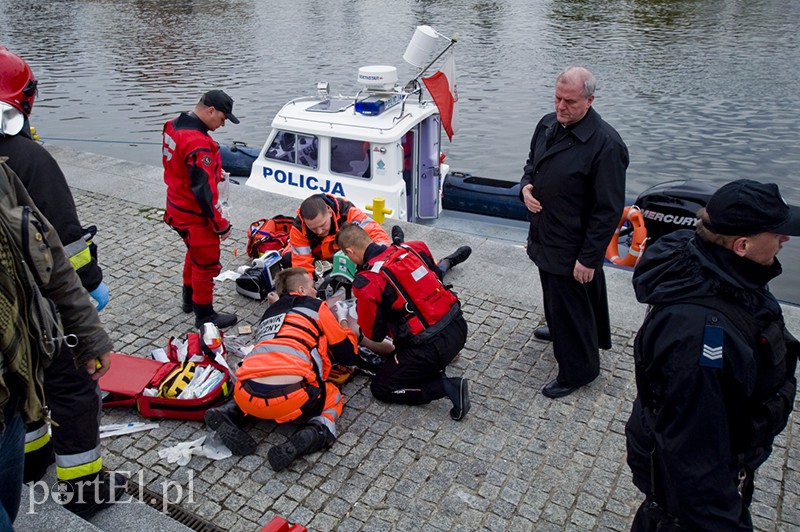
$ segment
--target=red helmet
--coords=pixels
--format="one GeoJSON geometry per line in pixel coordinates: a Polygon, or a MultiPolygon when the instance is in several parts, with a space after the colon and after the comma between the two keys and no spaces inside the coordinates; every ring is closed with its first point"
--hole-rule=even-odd
{"type": "Polygon", "coordinates": [[[29,117],[37,92],[37,82],[30,67],[22,58],[0,45],[0,101],[8,103],[19,110],[29,117]]]}

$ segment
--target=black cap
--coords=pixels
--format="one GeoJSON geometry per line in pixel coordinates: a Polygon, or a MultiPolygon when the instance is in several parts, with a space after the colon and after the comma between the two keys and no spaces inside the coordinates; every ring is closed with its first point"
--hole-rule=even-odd
{"type": "Polygon", "coordinates": [[[200,101],[205,105],[214,107],[215,109],[224,113],[227,119],[236,124],[240,123],[239,119],[234,116],[232,112],[233,106],[233,99],[222,90],[212,90],[205,93],[200,101]]]}
{"type": "Polygon", "coordinates": [[[724,185],[713,194],[706,205],[706,210],[711,222],[706,228],[718,234],[737,236],[750,236],[760,233],[767,232],[800,237],[800,208],[788,205],[781,195],[778,186],[773,183],[761,183],[753,180],[741,179],[724,185]]]}

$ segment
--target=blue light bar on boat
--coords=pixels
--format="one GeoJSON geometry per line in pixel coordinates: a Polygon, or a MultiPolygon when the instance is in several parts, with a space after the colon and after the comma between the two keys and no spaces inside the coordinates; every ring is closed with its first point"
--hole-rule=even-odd
{"type": "Polygon", "coordinates": [[[371,96],[355,103],[355,112],[366,115],[378,115],[392,107],[402,102],[403,94],[391,94],[393,95],[371,96]]]}

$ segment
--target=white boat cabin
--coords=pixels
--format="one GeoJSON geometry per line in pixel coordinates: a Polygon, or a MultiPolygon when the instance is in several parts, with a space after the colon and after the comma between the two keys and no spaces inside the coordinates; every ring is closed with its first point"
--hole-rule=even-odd
{"type": "Polygon", "coordinates": [[[272,131],[254,164],[246,184],[259,189],[302,199],[316,193],[327,193],[346,198],[368,214],[376,198],[384,198],[387,217],[407,221],[438,218],[441,211],[441,187],[449,166],[442,163],[440,147],[441,125],[438,109],[433,102],[423,100],[420,86],[408,92],[396,85],[397,72],[395,67],[373,66],[359,69],[359,83],[364,87],[355,97],[329,96],[326,83],[318,84],[317,96],[297,99],[284,105],[272,121],[272,131]]]}

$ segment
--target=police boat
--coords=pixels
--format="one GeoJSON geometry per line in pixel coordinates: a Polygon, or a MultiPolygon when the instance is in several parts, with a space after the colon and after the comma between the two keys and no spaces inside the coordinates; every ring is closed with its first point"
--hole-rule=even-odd
{"type": "Polygon", "coordinates": [[[408,91],[397,86],[397,68],[389,66],[369,66],[358,69],[358,79],[362,89],[353,97],[331,96],[327,83],[319,83],[316,96],[293,100],[282,107],[273,120],[271,133],[252,166],[246,185],[259,189],[302,199],[314,193],[327,193],[346,198],[363,210],[377,197],[384,199],[384,212],[388,217],[412,222],[422,219],[436,219],[441,211],[441,180],[450,167],[443,163],[440,148],[441,120],[435,103],[425,100],[420,85],[408,91]]]}
{"type": "MultiPolygon", "coordinates": [[[[425,97],[420,79],[423,73],[457,41],[457,35],[448,40],[447,46],[410,81],[403,86],[398,83],[397,67],[381,65],[365,66],[358,69],[356,94],[352,96],[332,95],[328,82],[317,83],[316,94],[292,100],[281,108],[272,121],[272,130],[252,165],[246,184],[257,189],[303,199],[314,193],[328,193],[346,198],[360,208],[374,213],[377,208],[390,218],[412,222],[437,219],[442,211],[442,183],[449,170],[441,151],[442,120],[436,104],[425,97]]],[[[419,26],[403,57],[407,62],[418,67],[426,63],[441,35],[428,26],[419,26]]]]}

